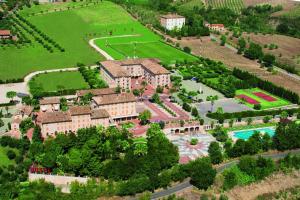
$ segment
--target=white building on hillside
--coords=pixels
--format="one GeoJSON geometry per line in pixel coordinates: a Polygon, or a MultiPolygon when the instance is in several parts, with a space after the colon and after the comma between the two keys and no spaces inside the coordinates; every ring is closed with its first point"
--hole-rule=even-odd
{"type": "Polygon", "coordinates": [[[180,29],[184,26],[185,22],[185,17],[175,14],[169,14],[167,15],[162,15],[160,19],[161,26],[165,27],[167,30],[180,29]]]}

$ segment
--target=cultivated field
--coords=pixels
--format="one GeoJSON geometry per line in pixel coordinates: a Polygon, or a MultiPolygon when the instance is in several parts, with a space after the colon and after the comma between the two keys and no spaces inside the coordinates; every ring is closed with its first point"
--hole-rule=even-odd
{"type": "Polygon", "coordinates": [[[240,12],[243,7],[244,9],[244,5],[243,0],[206,0],[206,5],[212,6],[214,8],[229,8],[238,13],[240,12]]]}
{"type": "Polygon", "coordinates": [[[182,40],[174,41],[179,42],[181,46],[187,46],[191,47],[193,54],[198,55],[223,62],[226,65],[231,68],[236,67],[250,72],[259,76],[261,78],[273,82],[273,83],[286,88],[300,94],[300,81],[290,77],[286,75],[279,72],[275,74],[268,72],[264,69],[260,68],[260,66],[257,62],[247,59],[244,57],[235,53],[235,52],[231,50],[226,47],[221,46],[217,43],[211,41],[209,37],[202,37],[201,39],[191,38],[187,39],[182,37],[182,40]]]}
{"type": "Polygon", "coordinates": [[[255,104],[259,104],[261,105],[261,109],[268,109],[272,108],[285,106],[290,105],[290,102],[287,101],[281,98],[280,98],[268,93],[267,92],[257,88],[254,88],[252,89],[237,90],[236,92],[237,98],[242,99],[240,98],[244,97],[242,101],[248,106],[252,109],[255,104]]]}
{"type": "Polygon", "coordinates": [[[54,92],[59,90],[78,89],[87,89],[90,87],[89,86],[85,81],[79,71],[73,71],[71,72],[53,72],[45,74],[40,74],[36,76],[31,80],[41,87],[43,92],[54,92]]]}
{"type": "MultiPolygon", "coordinates": [[[[273,49],[271,50],[268,48],[263,48],[264,52],[274,54],[280,62],[289,64],[296,67],[299,71],[300,69],[300,64],[298,60],[297,59],[300,55],[300,39],[295,38],[287,36],[275,34],[271,35],[270,34],[262,35],[264,34],[259,34],[249,33],[251,34],[244,33],[243,36],[245,38],[250,38],[250,41],[252,41],[261,45],[262,46],[273,44],[277,45],[278,47],[277,49],[273,49]]],[[[232,40],[236,43],[237,43],[237,39],[232,40]]]]}

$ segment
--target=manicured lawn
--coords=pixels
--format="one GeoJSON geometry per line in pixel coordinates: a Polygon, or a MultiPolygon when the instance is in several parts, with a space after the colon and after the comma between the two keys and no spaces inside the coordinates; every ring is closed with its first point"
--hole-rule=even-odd
{"type": "Polygon", "coordinates": [[[168,64],[173,63],[177,60],[183,61],[186,60],[192,61],[198,59],[193,56],[175,48],[159,40],[160,39],[158,36],[151,34],[147,34],[142,36],[136,35],[126,37],[118,38],[110,38],[100,39],[96,40],[96,44],[102,49],[104,50],[115,59],[120,59],[137,57],[142,58],[159,58],[163,62],[168,64]]]}
{"type": "MultiPolygon", "coordinates": [[[[65,49],[64,53],[56,50],[52,53],[48,51],[31,36],[27,33],[32,43],[31,45],[22,46],[18,49],[16,46],[0,47],[0,79],[4,80],[23,77],[27,74],[34,71],[48,69],[74,67],[77,63],[92,64],[105,59],[99,53],[89,46],[88,41],[91,39],[105,36],[138,35],[137,39],[131,40],[133,38],[109,39],[109,44],[131,43],[132,41],[143,42],[155,42],[154,46],[151,44],[146,45],[145,50],[139,50],[137,54],[139,56],[157,57],[162,53],[161,57],[163,61],[168,61],[172,62],[175,58],[182,59],[196,59],[194,57],[160,42],[160,37],[152,32],[135,20],[121,7],[111,2],[104,1],[96,5],[85,7],[61,11],[45,13],[33,16],[28,14],[37,13],[41,11],[58,9],[69,6],[80,5],[84,3],[80,2],[72,2],[65,4],[43,4],[29,8],[25,8],[18,13],[65,49]]],[[[111,48],[107,48],[113,57],[122,58],[126,57],[111,48]]],[[[118,48],[126,53],[126,49],[129,45],[118,48]]],[[[103,40],[98,43],[105,43],[107,40],[103,40]]]]}
{"type": "MultiPolygon", "coordinates": [[[[290,104],[290,102],[286,100],[275,96],[267,92],[257,88],[252,88],[254,89],[237,90],[236,93],[237,97],[239,95],[244,95],[251,98],[253,101],[257,101],[261,105],[262,109],[266,109],[278,107],[285,106],[290,104]],[[254,94],[254,93],[258,93],[256,92],[260,92],[265,94],[271,97],[277,99],[273,101],[269,101],[262,98],[254,94]]],[[[249,107],[253,108],[254,105],[246,102],[245,105],[249,106],[249,107]]]]}
{"type": "Polygon", "coordinates": [[[45,74],[41,74],[34,77],[33,81],[42,87],[45,92],[49,92],[56,91],[61,88],[66,89],[85,89],[89,88],[89,86],[85,81],[80,73],[76,71],[72,72],[54,72],[45,74]]]}
{"type": "MultiPolygon", "coordinates": [[[[9,159],[6,154],[7,152],[10,148],[8,147],[4,147],[0,146],[0,166],[7,166],[11,164],[15,164],[15,161],[13,160],[9,160],[9,159]]],[[[17,153],[17,150],[14,151],[17,153]]]]}

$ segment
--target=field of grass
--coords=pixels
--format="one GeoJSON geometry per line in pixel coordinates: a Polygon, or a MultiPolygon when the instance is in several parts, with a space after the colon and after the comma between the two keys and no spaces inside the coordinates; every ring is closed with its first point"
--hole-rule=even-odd
{"type": "Polygon", "coordinates": [[[296,6],[298,7],[295,7],[289,11],[284,13],[283,16],[291,18],[295,18],[300,17],[300,5],[296,6]]]}
{"type": "MultiPolygon", "coordinates": [[[[261,108],[264,109],[268,109],[273,108],[290,105],[291,104],[290,102],[286,100],[273,95],[267,92],[257,88],[252,88],[254,89],[244,89],[238,90],[236,91],[236,95],[245,95],[259,102],[260,102],[261,108]],[[253,94],[253,92],[262,92],[272,97],[277,99],[276,101],[270,102],[259,97],[253,94]]],[[[253,108],[254,105],[246,102],[245,105],[249,106],[249,107],[253,108]]]]}
{"type": "Polygon", "coordinates": [[[85,81],[80,73],[81,72],[73,71],[71,72],[53,72],[45,74],[40,74],[36,76],[31,80],[34,82],[38,85],[42,87],[44,92],[51,92],[56,91],[60,89],[87,89],[90,87],[89,86],[85,81]]]}
{"type": "Polygon", "coordinates": [[[240,13],[241,9],[245,7],[244,6],[243,0],[206,0],[207,5],[209,5],[213,7],[214,8],[227,8],[231,9],[237,13],[240,13]]]}
{"type": "MultiPolygon", "coordinates": [[[[0,146],[0,167],[3,166],[7,166],[11,164],[15,164],[15,161],[13,160],[9,160],[9,159],[6,154],[7,152],[10,148],[8,147],[4,147],[0,146]]],[[[15,151],[16,153],[18,152],[16,151],[15,151]]]]}
{"type": "Polygon", "coordinates": [[[153,37],[149,38],[145,38],[146,40],[142,37],[137,36],[135,37],[116,38],[104,39],[100,39],[96,40],[96,44],[102,49],[104,50],[115,59],[136,58],[159,58],[162,62],[167,63],[175,63],[176,60],[182,60],[180,61],[189,60],[196,60],[197,58],[191,55],[185,53],[167,44],[160,41],[153,37]],[[153,41],[145,41],[148,39],[153,41]]]}
{"type": "MultiPolygon", "coordinates": [[[[170,57],[175,56],[181,58],[195,58],[183,53],[175,48],[167,47],[159,42],[160,38],[131,17],[123,8],[111,2],[103,1],[95,5],[85,7],[61,11],[59,9],[64,9],[71,5],[78,5],[74,2],[65,4],[45,4],[34,6],[30,8],[25,8],[19,12],[19,14],[62,47],[65,52],[55,50],[52,53],[48,51],[31,36],[32,43],[18,48],[16,46],[0,47],[0,79],[4,80],[24,77],[27,74],[34,71],[48,69],[74,67],[78,62],[89,65],[104,59],[100,54],[90,47],[88,43],[89,39],[106,36],[127,35],[135,34],[140,36],[141,40],[154,41],[158,43],[157,48],[163,48],[170,52],[170,57]],[[58,9],[56,12],[45,12],[45,10],[51,10],[58,9]],[[38,13],[43,9],[43,14],[32,15],[32,13],[38,13]]],[[[83,4],[78,2],[79,5],[83,4]]],[[[122,41],[117,43],[123,43],[122,41]]]]}

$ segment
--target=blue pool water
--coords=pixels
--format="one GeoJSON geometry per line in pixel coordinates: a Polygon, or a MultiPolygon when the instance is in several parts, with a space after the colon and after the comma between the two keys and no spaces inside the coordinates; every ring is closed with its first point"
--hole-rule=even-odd
{"type": "Polygon", "coordinates": [[[233,133],[234,137],[238,139],[242,139],[246,140],[251,137],[254,133],[256,131],[257,131],[263,134],[267,133],[270,137],[273,137],[275,133],[275,131],[274,127],[268,127],[264,128],[250,129],[247,130],[235,131],[233,133]]]}

